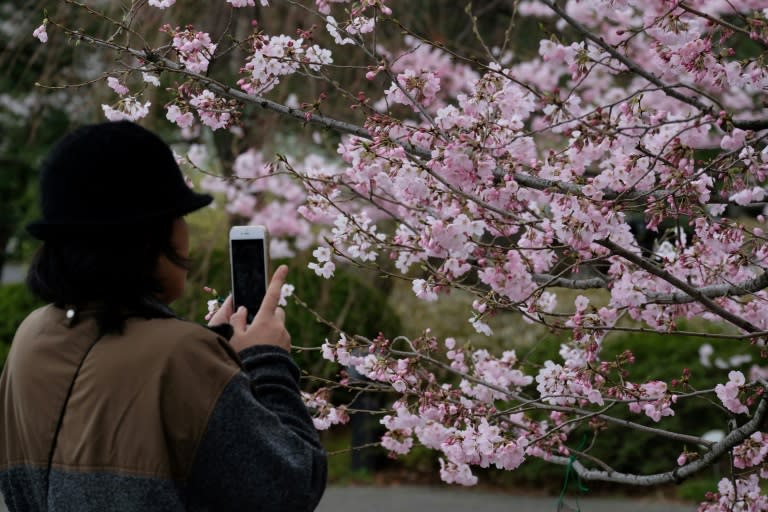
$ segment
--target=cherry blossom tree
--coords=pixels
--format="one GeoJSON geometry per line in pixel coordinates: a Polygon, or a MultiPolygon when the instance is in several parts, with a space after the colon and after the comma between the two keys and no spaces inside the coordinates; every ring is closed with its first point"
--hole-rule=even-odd
{"type": "MultiPolygon", "coordinates": [[[[513,0],[490,2],[510,23],[486,35],[471,4],[459,10],[482,55],[426,36],[402,24],[396,0],[217,0],[204,8],[229,11],[230,23],[214,34],[191,25],[189,4],[167,0],[134,1],[121,13],[108,12],[101,2],[65,1],[97,21],[102,30],[82,30],[50,10],[32,34],[44,45],[58,36],[112,57],[111,66],[94,80],[108,87],[113,101],[102,106],[106,118],[139,120],[159,110],[185,134],[228,130],[236,136],[265,110],[339,136],[335,157],[316,147],[277,157],[252,147],[240,153],[226,179],[207,175],[202,186],[222,194],[231,213],[271,228],[274,256],[312,250],[311,270],[332,279],[338,265],[351,264],[410,282],[417,298],[438,302],[454,290],[475,297],[466,318],[479,334],[490,335],[489,318],[512,312],[566,336],[558,358],[523,367],[515,350],[477,350],[455,338],[340,332],[322,345],[322,356],[369,379],[339,381],[351,389],[388,389],[397,397],[382,423],[386,430],[380,444],[393,454],[407,454],[416,443],[439,452],[442,480],[467,486],[477,482],[473,466],[514,470],[533,457],[573,468],[580,478],[647,487],[681,481],[728,457],[734,469],[700,506],[700,510],[768,510],[759,482],[768,477],[768,439],[764,432],[766,370],[757,363],[747,372],[723,369],[722,383],[705,391],[686,386],[686,369],[675,382],[632,380],[632,346],[613,359],[602,358],[603,341],[617,331],[660,332],[673,337],[683,332],[706,339],[716,337],[759,350],[768,338],[768,241],[764,232],[768,133],[768,2],[761,0],[513,0]],[[578,446],[571,434],[584,426],[600,437],[603,424],[641,432],[679,443],[680,454],[663,473],[622,473],[578,446]],[[664,427],[682,402],[704,398],[729,420],[719,441],[664,427]],[[511,43],[527,19],[553,28],[528,56],[511,43]],[[303,22],[290,33],[271,33],[261,27],[275,9],[296,11],[303,22]],[[320,84],[322,94],[279,96],[280,83],[320,84]],[[628,420],[618,413],[627,412],[651,422],[628,420]]],[[[305,395],[319,429],[347,421],[349,410],[334,404],[326,388],[305,395]]],[[[204,158],[190,154],[184,157],[200,168],[204,158]]]]}

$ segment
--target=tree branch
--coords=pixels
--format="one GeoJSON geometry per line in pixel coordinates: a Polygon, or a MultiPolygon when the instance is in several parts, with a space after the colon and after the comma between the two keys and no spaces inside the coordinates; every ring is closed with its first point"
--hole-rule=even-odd
{"type": "MultiPolygon", "coordinates": [[[[578,460],[573,461],[572,466],[579,476],[586,480],[606,481],[641,486],[652,486],[669,483],[677,483],[691,476],[714,463],[718,458],[745,440],[753,433],[759,429],[768,409],[768,404],[765,400],[761,400],[756,408],[754,416],[746,423],[740,427],[732,431],[720,441],[712,445],[709,450],[698,459],[671,471],[648,475],[637,475],[611,471],[597,470],[587,468],[578,460]]],[[[552,456],[549,461],[563,465],[571,464],[571,459],[560,456],[552,456]]]]}
{"type": "Polygon", "coordinates": [[[750,322],[728,311],[716,303],[700,290],[684,281],[665,271],[654,264],[650,261],[622,247],[608,239],[596,242],[600,245],[606,248],[614,254],[620,256],[658,277],[671,284],[701,304],[712,312],[736,326],[748,332],[756,332],[760,330],[750,322]]]}
{"type": "Polygon", "coordinates": [[[608,281],[601,277],[588,278],[584,279],[573,279],[565,278],[549,274],[532,274],[532,278],[535,283],[549,287],[558,287],[574,289],[583,289],[608,288],[608,281]]]}
{"type": "MultiPolygon", "coordinates": [[[[711,298],[748,295],[762,290],[768,287],[768,272],[764,272],[757,277],[750,280],[735,284],[726,284],[708,285],[693,289],[701,296],[711,298]]],[[[608,288],[613,281],[600,277],[580,279],[565,278],[550,274],[534,273],[531,277],[535,283],[549,287],[559,287],[573,289],[593,289],[608,288]]],[[[684,291],[677,291],[668,293],[650,292],[645,294],[649,301],[656,304],[683,304],[699,301],[697,298],[684,291]]]]}
{"type": "MultiPolygon", "coordinates": [[[[735,296],[751,294],[764,289],[768,286],[768,272],[764,272],[755,278],[741,283],[731,285],[727,284],[711,285],[701,287],[696,290],[706,297],[711,298],[727,296],[735,296]]],[[[698,299],[685,292],[678,292],[668,293],[649,293],[645,295],[655,303],[660,304],[680,304],[694,302],[698,299]]]]}

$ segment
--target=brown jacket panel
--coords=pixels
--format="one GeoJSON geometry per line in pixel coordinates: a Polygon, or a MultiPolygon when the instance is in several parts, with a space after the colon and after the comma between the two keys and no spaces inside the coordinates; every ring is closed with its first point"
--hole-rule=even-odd
{"type": "Polygon", "coordinates": [[[96,322],[82,322],[70,328],[63,311],[52,306],[46,306],[31,313],[22,323],[16,333],[0,379],[0,392],[5,406],[0,423],[0,469],[23,464],[45,467],[61,407],[65,399],[73,373],[87,347],[97,336],[96,322]]]}
{"type": "MultiPolygon", "coordinates": [[[[174,318],[132,318],[127,321],[123,334],[106,336],[100,339],[86,358],[76,380],[64,417],[53,460],[53,467],[73,471],[103,471],[163,478],[182,479],[186,477],[212,411],[224,387],[241,368],[238,357],[225,340],[202,326],[174,318]]],[[[27,463],[46,463],[54,426],[70,380],[81,358],[94,338],[95,329],[94,320],[85,317],[72,328],[66,327],[66,321],[48,337],[49,360],[61,360],[61,379],[52,383],[48,377],[38,385],[44,390],[37,393],[41,411],[15,415],[8,427],[26,431],[29,421],[44,423],[48,428],[45,442],[36,442],[34,450],[23,447],[23,456],[27,463]]],[[[42,371],[31,357],[9,362],[8,382],[0,382],[0,392],[13,392],[12,400],[5,401],[15,407],[25,393],[17,394],[14,390],[23,389],[41,373],[50,375],[49,371],[42,371]]],[[[17,334],[12,353],[19,346],[37,346],[41,341],[33,329],[17,334]]],[[[32,323],[59,325],[63,310],[52,308],[32,323]]]]}

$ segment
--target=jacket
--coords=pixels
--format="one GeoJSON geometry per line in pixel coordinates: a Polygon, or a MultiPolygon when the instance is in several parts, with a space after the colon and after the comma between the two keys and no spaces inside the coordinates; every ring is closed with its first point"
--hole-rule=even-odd
{"type": "Polygon", "coordinates": [[[50,305],[34,311],[18,329],[0,380],[0,486],[9,511],[230,511],[314,511],[326,485],[326,456],[298,390],[299,371],[288,352],[276,346],[255,346],[236,354],[225,337],[203,326],[161,312],[149,318],[138,316],[128,318],[122,333],[99,336],[95,318],[83,311],[72,323],[61,308],[50,305]]]}

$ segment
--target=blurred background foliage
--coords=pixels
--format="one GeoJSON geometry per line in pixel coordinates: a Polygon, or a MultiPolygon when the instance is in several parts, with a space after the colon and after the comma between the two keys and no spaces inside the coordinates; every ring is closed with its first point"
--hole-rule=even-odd
{"type": "MultiPolygon", "coordinates": [[[[52,27],[48,44],[42,45],[30,35],[47,12],[58,21],[106,36],[110,31],[101,20],[65,3],[51,0],[0,0],[0,270],[9,263],[23,269],[38,244],[24,233],[24,225],[37,215],[36,172],[48,148],[61,134],[80,124],[103,120],[99,105],[115,100],[103,83],[104,73],[115,65],[114,57],[77,44],[52,27]]],[[[372,337],[378,334],[419,336],[428,326],[440,340],[451,335],[461,342],[498,351],[514,348],[524,363],[558,358],[559,344],[570,336],[567,331],[551,332],[511,314],[499,315],[490,322],[495,334],[487,339],[476,334],[468,322],[471,298],[455,292],[435,304],[415,300],[408,282],[391,281],[352,268],[340,268],[332,281],[323,280],[307,269],[308,253],[291,260],[289,281],[296,286],[296,295],[317,312],[346,331],[372,337]]],[[[150,47],[160,45],[166,36],[157,30],[166,21],[191,23],[218,39],[227,28],[239,38],[252,31],[251,20],[267,33],[295,34],[297,29],[313,29],[320,43],[334,47],[333,80],[345,85],[346,91],[334,91],[331,85],[295,77],[284,81],[269,97],[282,102],[293,96],[299,102],[315,103],[322,92],[329,93],[318,111],[338,118],[360,123],[361,114],[348,108],[358,90],[370,95],[386,86],[382,76],[369,83],[360,71],[370,64],[349,48],[331,45],[320,20],[277,0],[270,6],[232,10],[222,1],[204,2],[181,0],[170,10],[145,9],[135,21],[150,47]]],[[[553,21],[513,20],[509,1],[487,0],[464,10],[464,4],[423,0],[390,0],[398,22],[389,24],[377,36],[380,44],[390,49],[403,48],[404,26],[419,36],[445,45],[466,57],[465,64],[489,61],[479,35],[488,42],[505,41],[512,61],[536,55],[539,40],[556,33],[553,21]]],[[[315,147],[334,155],[338,134],[322,132],[322,144],[310,143],[318,130],[250,106],[243,113],[242,136],[225,131],[186,141],[163,119],[163,105],[173,97],[166,89],[178,85],[174,77],[162,76],[163,86],[152,91],[153,113],[142,124],[161,133],[166,140],[177,144],[203,143],[216,155],[222,175],[228,175],[235,157],[248,146],[274,153],[289,148],[315,147]]],[[[723,380],[724,370],[697,364],[701,338],[613,332],[605,341],[605,359],[630,346],[638,359],[631,371],[631,381],[679,378],[680,368],[689,364],[692,385],[701,390],[723,380]]],[[[189,278],[188,295],[173,306],[183,316],[201,322],[209,296],[202,286],[212,286],[224,295],[229,288],[229,269],[225,235],[233,219],[219,207],[190,216],[194,269],[189,278]]],[[[419,447],[399,461],[389,461],[381,449],[368,449],[370,469],[353,468],[349,450],[353,434],[347,426],[323,434],[329,450],[343,450],[331,459],[331,481],[381,481],[377,474],[385,475],[383,483],[416,481],[438,483],[435,453],[419,447]]],[[[589,452],[598,457],[609,454],[616,470],[649,473],[667,470],[683,447],[623,428],[609,427],[600,432],[589,452]]],[[[309,349],[295,354],[306,375],[334,379],[341,369],[322,360],[316,348],[333,333],[310,312],[291,302],[286,315],[294,344],[309,349]]],[[[532,459],[515,472],[484,470],[480,481],[488,485],[559,492],[565,469],[532,459]]],[[[38,303],[20,283],[0,285],[0,363],[4,361],[15,327],[38,303]]],[[[698,434],[725,426],[728,415],[711,413],[711,406],[695,399],[676,406],[677,416],[663,419],[663,426],[676,431],[698,434]]],[[[215,60],[211,72],[220,79],[234,81],[244,54],[235,49],[226,59],[215,60]]],[[[743,348],[722,340],[711,340],[716,355],[726,359],[743,348]]],[[[86,3],[120,16],[123,3],[96,0],[86,3]]],[[[379,417],[373,416],[365,427],[375,433],[379,417]]],[[[688,485],[710,486],[707,475],[688,485]]],[[[596,294],[589,297],[595,305],[606,298],[596,294]]],[[[652,424],[648,418],[632,415],[632,420],[652,424]]],[[[561,303],[575,299],[566,292],[561,303]]],[[[592,490],[607,487],[591,483],[592,490]]],[[[385,406],[387,396],[377,402],[385,406]]],[[[583,433],[591,440],[591,430],[583,433]]]]}

